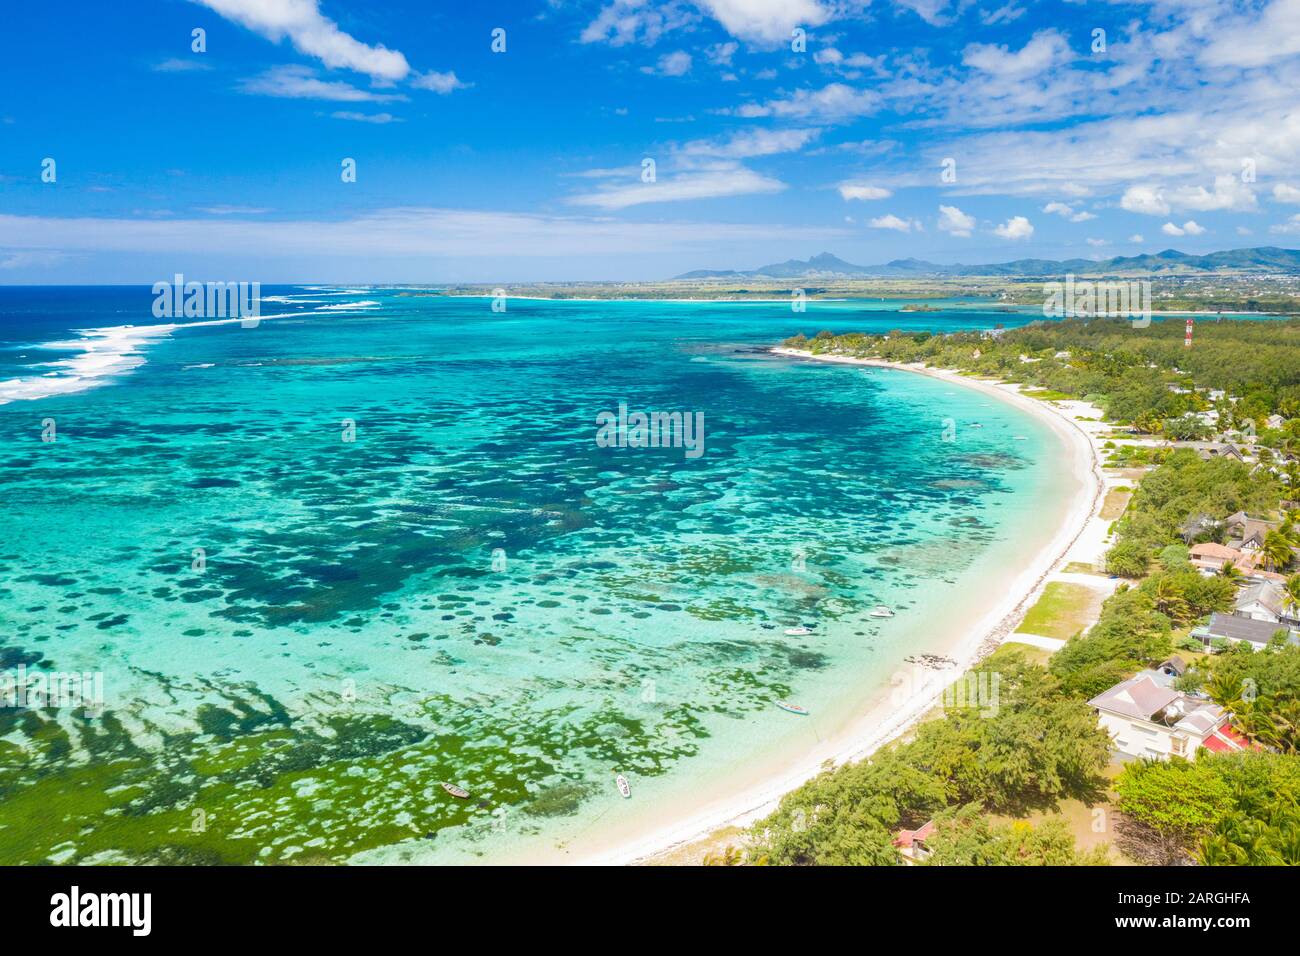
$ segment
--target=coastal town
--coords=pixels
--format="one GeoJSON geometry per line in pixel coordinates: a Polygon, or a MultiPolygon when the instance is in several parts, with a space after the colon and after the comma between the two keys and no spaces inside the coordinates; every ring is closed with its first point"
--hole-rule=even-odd
{"type": "MultiPolygon", "coordinates": [[[[1300,456],[1300,409],[1294,384],[1263,390],[1256,383],[1219,387],[1220,375],[1203,384],[1179,364],[1191,364],[1172,322],[1151,332],[1104,320],[988,333],[795,336],[775,351],[793,359],[840,362],[932,375],[1030,399],[1088,439],[1095,485],[1074,537],[1013,619],[990,635],[968,666],[972,674],[992,671],[1069,710],[1071,725],[1089,736],[1069,756],[1090,763],[1092,771],[1043,800],[1042,783],[1025,780],[992,797],[946,779],[948,799],[894,799],[869,859],[876,864],[937,865],[991,861],[1014,850],[1014,863],[1295,863],[1287,846],[1300,778],[1300,687],[1291,675],[1300,659],[1300,456]],[[1260,788],[1248,809],[1227,785],[1249,771],[1260,788]],[[1073,381],[1104,366],[1110,386],[1091,378],[1088,391],[1076,397],[1073,381]],[[1133,388],[1139,378],[1149,388],[1126,406],[1109,388],[1133,388]],[[1152,340],[1111,352],[1098,341],[1121,342],[1127,336],[1152,340]],[[1210,794],[1190,800],[1196,785],[1210,794]],[[1243,844],[1242,826],[1256,835],[1243,844]]],[[[842,835],[833,823],[809,827],[808,816],[840,775],[863,782],[873,771],[849,762],[806,784],[744,832],[726,831],[696,845],[705,863],[790,862],[804,856],[838,859],[842,835]]],[[[862,762],[869,767],[922,770],[931,764],[931,738],[964,737],[977,753],[986,747],[971,715],[945,705],[862,762]]],[[[1256,333],[1241,322],[1216,324],[1207,353],[1232,350],[1256,333]]],[[[1261,364],[1291,355],[1299,327],[1291,321],[1261,364]]]]}

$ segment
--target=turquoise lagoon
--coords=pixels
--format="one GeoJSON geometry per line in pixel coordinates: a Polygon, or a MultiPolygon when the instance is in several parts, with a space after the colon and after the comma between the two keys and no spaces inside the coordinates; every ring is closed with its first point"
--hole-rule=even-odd
{"type": "Polygon", "coordinates": [[[236,324],[94,335],[106,374],[88,378],[83,329],[152,324],[148,289],[0,289],[0,361],[10,402],[0,405],[0,668],[103,673],[104,710],[0,708],[0,863],[83,862],[261,863],[563,859],[615,834],[626,837],[782,763],[844,727],[911,654],[935,651],[1002,580],[1052,537],[1067,469],[1058,438],[1040,421],[983,393],[921,376],[774,358],[765,349],[795,331],[984,328],[1030,319],[948,302],[941,313],[899,313],[895,302],[812,303],[803,315],[782,304],[510,301],[500,314],[487,301],[387,289],[276,288],[256,329],[236,324]],[[703,412],[706,452],[597,447],[596,416],[624,402],[631,410],[703,412]],[[808,719],[778,710],[778,699],[807,705],[808,719]],[[629,778],[633,798],[619,798],[615,774],[629,778]],[[897,610],[888,621],[868,617],[877,603],[897,610]],[[442,781],[470,790],[470,800],[449,797],[442,781]],[[799,622],[813,628],[804,638],[782,633],[799,622]],[[40,440],[50,418],[57,440],[40,440]]]}

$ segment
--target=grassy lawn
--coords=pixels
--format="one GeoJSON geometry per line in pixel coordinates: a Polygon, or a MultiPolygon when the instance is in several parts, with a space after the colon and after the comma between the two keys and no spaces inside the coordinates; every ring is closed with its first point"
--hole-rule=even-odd
{"type": "Polygon", "coordinates": [[[1066,573],[1074,573],[1091,574],[1101,576],[1106,576],[1104,571],[1100,570],[1097,566],[1088,563],[1075,561],[1076,562],[1069,562],[1062,570],[1066,573]]]}
{"type": "Polygon", "coordinates": [[[1067,640],[1094,620],[1104,598],[1102,594],[1082,584],[1059,582],[1052,582],[1047,585],[1041,598],[1029,611],[1021,625],[1017,629],[1017,633],[1027,633],[1067,640]]]}
{"type": "Polygon", "coordinates": [[[1018,652],[1030,663],[1046,666],[1052,655],[1051,651],[1036,646],[1020,643],[1013,640],[1008,640],[983,662],[979,666],[976,670],[996,670],[996,664],[1000,656],[1012,652],[1018,652]]]}
{"type": "Polygon", "coordinates": [[[1071,400],[1075,397],[1064,393],[1048,389],[1031,389],[1023,391],[1023,394],[1029,397],[1045,401],[1052,401],[1071,400]]]}
{"type": "Polygon", "coordinates": [[[1110,489],[1107,493],[1100,514],[1103,519],[1110,520],[1115,520],[1121,517],[1126,509],[1133,493],[1131,488],[1121,486],[1110,489]]]}

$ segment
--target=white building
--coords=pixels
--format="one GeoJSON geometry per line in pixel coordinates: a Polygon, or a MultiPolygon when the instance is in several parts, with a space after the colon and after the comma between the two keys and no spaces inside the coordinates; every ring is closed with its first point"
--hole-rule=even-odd
{"type": "Polygon", "coordinates": [[[1242,749],[1245,742],[1227,726],[1229,714],[1213,702],[1198,700],[1162,684],[1166,676],[1157,672],[1145,671],[1096,696],[1089,703],[1097,712],[1100,726],[1110,734],[1118,752],[1127,756],[1166,759],[1173,755],[1193,759],[1202,747],[1218,751],[1242,749]]]}

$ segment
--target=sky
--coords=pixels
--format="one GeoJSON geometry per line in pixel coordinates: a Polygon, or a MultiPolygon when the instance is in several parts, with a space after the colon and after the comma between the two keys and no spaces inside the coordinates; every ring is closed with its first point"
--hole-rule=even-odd
{"type": "Polygon", "coordinates": [[[946,263],[1128,255],[1174,248],[1190,253],[1300,241],[1300,0],[1156,0],[1140,3],[997,0],[395,0],[118,0],[111,4],[46,0],[7,5],[0,55],[0,284],[151,283],[179,273],[200,281],[420,283],[662,279],[692,269],[744,269],[828,251],[860,265],[911,257],[946,263]]]}

